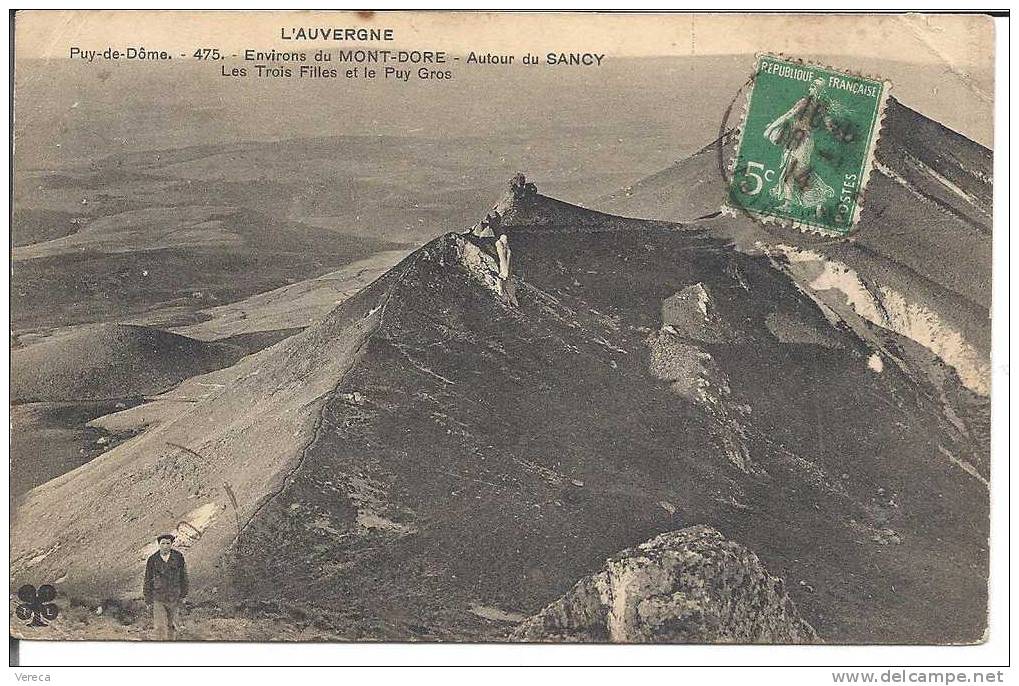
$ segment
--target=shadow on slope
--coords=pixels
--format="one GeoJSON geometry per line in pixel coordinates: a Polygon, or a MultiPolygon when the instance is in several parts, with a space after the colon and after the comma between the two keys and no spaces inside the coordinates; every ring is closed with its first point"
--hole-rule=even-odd
{"type": "MultiPolygon", "coordinates": [[[[873,349],[844,328],[834,328],[808,299],[762,258],[748,258],[701,234],[657,228],[573,234],[510,228],[519,271],[519,309],[506,309],[457,269],[456,250],[438,245],[402,279],[379,330],[323,408],[319,429],[289,481],[243,532],[232,584],[249,609],[278,612],[274,597],[302,602],[346,637],[435,640],[502,637],[507,624],[478,618],[470,607],[496,608],[508,615],[539,609],[620,548],[690,523],[708,522],[751,547],[792,586],[797,603],[826,640],[890,642],[976,640],[984,629],[987,493],[980,481],[953,465],[940,450],[969,454],[976,448],[943,417],[935,397],[891,365],[879,373],[867,366],[873,349]],[[711,337],[663,323],[662,302],[699,283],[710,296],[711,337]],[[768,327],[767,316],[778,312],[835,336],[838,346],[783,342],[768,327]],[[924,607],[955,597],[950,612],[932,618],[924,607]],[[279,553],[250,566],[250,553],[267,544],[279,553]]],[[[586,213],[561,223],[580,230],[593,215],[586,213]]]]}
{"type": "Polygon", "coordinates": [[[13,351],[11,361],[11,399],[15,402],[107,400],[159,393],[190,377],[231,365],[243,355],[241,348],[223,344],[204,342],[153,328],[131,325],[100,325],[78,329],[65,336],[13,351]]]}
{"type": "Polygon", "coordinates": [[[987,485],[963,467],[978,447],[945,416],[937,391],[815,303],[767,257],[742,254],[704,232],[624,220],[628,230],[600,230],[590,211],[536,198],[538,209],[555,210],[560,230],[516,225],[511,232],[520,308],[506,308],[463,260],[466,238],[451,234],[429,243],[317,325],[235,365],[192,382],[211,388],[201,402],[164,411],[142,435],[28,494],[12,524],[13,579],[64,577],[62,593],[132,598],[154,532],[178,526],[194,574],[195,601],[270,622],[290,615],[293,608],[338,639],[503,640],[517,615],[537,612],[601,565],[607,556],[666,531],[705,523],[753,550],[772,573],[784,578],[801,613],[827,642],[934,642],[978,641],[986,618],[987,485]]]}

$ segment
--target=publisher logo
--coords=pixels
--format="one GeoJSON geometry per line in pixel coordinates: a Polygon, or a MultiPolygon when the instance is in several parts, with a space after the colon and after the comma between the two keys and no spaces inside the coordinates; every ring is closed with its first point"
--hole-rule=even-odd
{"type": "Polygon", "coordinates": [[[56,596],[55,588],[47,583],[37,588],[29,583],[20,587],[17,595],[21,602],[16,609],[16,614],[19,619],[28,621],[27,626],[45,627],[58,616],[59,610],[56,604],[52,602],[56,596]]]}

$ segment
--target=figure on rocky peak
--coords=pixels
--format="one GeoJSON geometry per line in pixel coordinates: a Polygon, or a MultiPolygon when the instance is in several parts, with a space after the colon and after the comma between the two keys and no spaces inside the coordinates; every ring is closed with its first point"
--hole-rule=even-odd
{"type": "Polygon", "coordinates": [[[472,234],[479,237],[492,238],[497,238],[500,234],[500,230],[502,217],[498,211],[493,209],[471,231],[472,234]]]}
{"type": "Polygon", "coordinates": [[[499,232],[499,228],[502,223],[502,217],[497,210],[493,209],[479,222],[468,232],[470,232],[482,239],[493,239],[498,238],[499,232]]]}
{"type": "Polygon", "coordinates": [[[535,183],[528,183],[524,174],[518,172],[512,178],[510,184],[510,189],[512,194],[515,199],[536,195],[537,189],[535,183]]]}
{"type": "Polygon", "coordinates": [[[512,278],[511,255],[508,232],[502,226],[502,216],[498,210],[493,208],[484,218],[466,234],[472,238],[468,241],[483,253],[487,253],[490,259],[494,257],[497,264],[497,271],[488,271],[488,278],[490,282],[506,304],[514,307],[518,304],[515,294],[515,286],[512,278]]]}
{"type": "Polygon", "coordinates": [[[502,233],[496,241],[495,245],[499,261],[498,289],[506,304],[515,307],[519,305],[515,295],[515,285],[512,279],[511,262],[512,253],[509,246],[508,233],[502,233]]]}
{"type": "Polygon", "coordinates": [[[498,238],[501,234],[501,225],[502,219],[501,215],[497,210],[493,209],[486,218],[489,226],[494,236],[498,238]]]}

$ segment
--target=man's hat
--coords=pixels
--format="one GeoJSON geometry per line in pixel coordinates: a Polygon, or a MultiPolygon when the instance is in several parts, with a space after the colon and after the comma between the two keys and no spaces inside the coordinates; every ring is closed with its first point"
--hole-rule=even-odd
{"type": "Polygon", "coordinates": [[[170,540],[171,544],[175,539],[175,537],[171,534],[161,534],[156,538],[157,542],[161,542],[165,539],[166,539],[170,540]]]}

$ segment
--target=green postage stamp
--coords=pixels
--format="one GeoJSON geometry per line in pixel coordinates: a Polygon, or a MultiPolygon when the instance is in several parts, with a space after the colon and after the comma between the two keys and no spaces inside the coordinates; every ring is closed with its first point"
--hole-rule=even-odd
{"type": "Polygon", "coordinates": [[[862,195],[874,161],[874,154],[890,83],[775,56],[761,54],[758,58],[753,84],[750,88],[736,156],[731,169],[726,205],[729,210],[742,211],[759,218],[830,235],[847,235],[856,224],[861,210],[862,195]]]}

